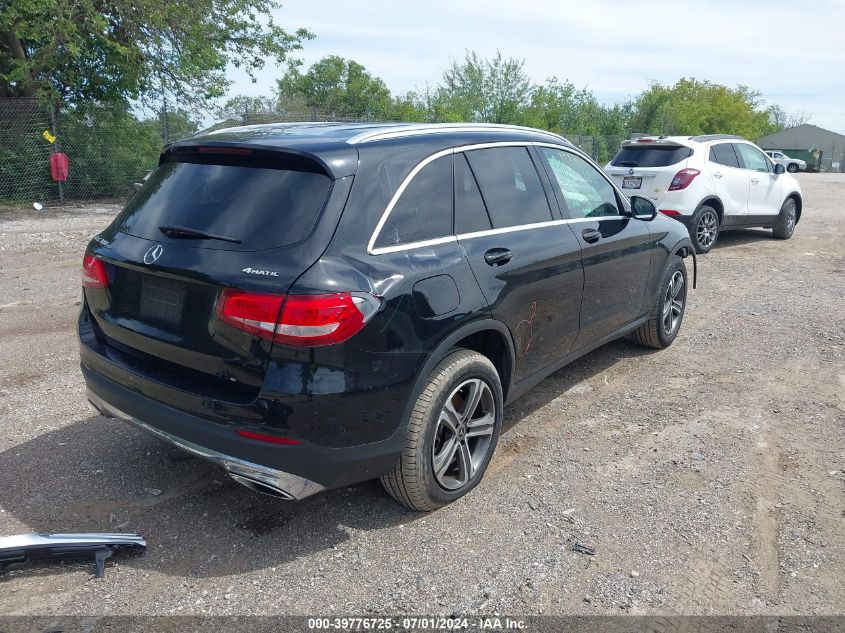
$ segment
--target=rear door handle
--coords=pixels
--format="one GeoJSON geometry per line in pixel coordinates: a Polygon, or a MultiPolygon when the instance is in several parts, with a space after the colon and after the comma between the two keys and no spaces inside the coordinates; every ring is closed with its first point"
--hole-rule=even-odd
{"type": "Polygon", "coordinates": [[[505,248],[492,248],[485,252],[484,259],[487,264],[491,266],[498,266],[508,262],[513,258],[513,253],[509,250],[505,248]]]}
{"type": "Polygon", "coordinates": [[[756,177],[753,177],[750,179],[753,184],[757,184],[759,181],[760,180],[756,177]]]}
{"type": "Polygon", "coordinates": [[[582,231],[582,238],[588,243],[594,243],[601,239],[602,235],[600,231],[591,228],[587,228],[582,231]]]}
{"type": "Polygon", "coordinates": [[[713,176],[718,179],[723,177],[723,174],[720,172],[713,172],[713,176]]]}

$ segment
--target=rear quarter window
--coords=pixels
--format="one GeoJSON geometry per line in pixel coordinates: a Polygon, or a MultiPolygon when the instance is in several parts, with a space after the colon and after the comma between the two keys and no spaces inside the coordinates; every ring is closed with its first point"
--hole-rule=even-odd
{"type": "Polygon", "coordinates": [[[128,234],[157,241],[168,239],[158,227],[167,225],[183,227],[229,238],[240,243],[200,239],[179,240],[187,245],[230,250],[260,250],[294,244],[308,237],[316,223],[330,191],[332,182],[328,176],[299,161],[291,165],[244,157],[178,155],[160,166],[131,200],[115,220],[116,229],[128,234]]]}
{"type": "Polygon", "coordinates": [[[676,164],[690,157],[694,151],[690,148],[679,146],[668,146],[650,145],[648,146],[632,146],[622,147],[611,161],[611,165],[625,167],[662,167],[676,164]]]}
{"type": "Polygon", "coordinates": [[[722,165],[739,168],[740,166],[732,144],[728,143],[723,143],[712,146],[709,152],[709,160],[722,165]]]}
{"type": "Polygon", "coordinates": [[[444,237],[452,235],[453,212],[452,155],[438,158],[424,166],[410,181],[402,192],[390,211],[377,236],[374,247],[379,248],[395,246],[444,237]]]}

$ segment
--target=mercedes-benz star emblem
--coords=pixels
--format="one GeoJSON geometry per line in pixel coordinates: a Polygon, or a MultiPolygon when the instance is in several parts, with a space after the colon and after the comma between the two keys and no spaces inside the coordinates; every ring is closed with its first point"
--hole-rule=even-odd
{"type": "Polygon", "coordinates": [[[151,264],[158,260],[164,250],[161,244],[157,244],[152,247],[148,249],[144,255],[143,260],[145,264],[151,264]]]}
{"type": "Polygon", "coordinates": [[[633,175],[634,174],[634,170],[635,169],[631,168],[628,173],[629,175],[633,175]]]}

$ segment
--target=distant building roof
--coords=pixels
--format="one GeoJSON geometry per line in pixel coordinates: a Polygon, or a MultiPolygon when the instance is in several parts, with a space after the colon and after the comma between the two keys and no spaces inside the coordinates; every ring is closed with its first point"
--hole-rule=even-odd
{"type": "Polygon", "coordinates": [[[795,131],[804,128],[812,128],[815,130],[844,139],[845,139],[845,134],[841,134],[809,123],[805,123],[800,125],[784,129],[762,137],[757,140],[762,141],[784,133],[785,132],[795,131]]]}

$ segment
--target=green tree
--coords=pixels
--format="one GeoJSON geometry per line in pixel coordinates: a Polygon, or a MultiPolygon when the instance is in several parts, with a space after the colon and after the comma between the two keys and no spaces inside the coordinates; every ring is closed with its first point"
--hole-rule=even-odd
{"type": "Polygon", "coordinates": [[[683,78],[671,86],[655,84],[643,92],[634,102],[632,124],[636,131],[667,135],[682,134],[690,135],[716,133],[736,134],[749,138],[757,138],[773,131],[774,127],[770,121],[769,113],[762,108],[763,104],[759,93],[744,86],[733,88],[711,82],[683,78]]]}
{"type": "Polygon", "coordinates": [[[291,109],[288,104],[300,101],[309,109],[322,111],[327,114],[365,118],[382,118],[390,111],[392,100],[391,94],[383,80],[370,74],[365,67],[357,62],[333,55],[325,57],[314,64],[304,73],[300,72],[298,64],[292,64],[284,76],[278,83],[280,101],[286,109],[291,109]]]}
{"type": "Polygon", "coordinates": [[[121,102],[168,93],[176,94],[184,104],[221,96],[230,82],[224,75],[228,64],[244,69],[252,76],[269,58],[282,63],[290,51],[300,48],[303,40],[314,37],[306,30],[287,31],[274,23],[270,13],[281,5],[275,0],[32,0],[0,1],[0,96],[42,97],[72,103],[83,103],[87,101],[121,102]]]}
{"type": "Polygon", "coordinates": [[[455,61],[444,73],[442,83],[437,90],[433,102],[433,113],[436,120],[460,122],[464,121],[515,124],[521,122],[523,110],[528,106],[533,85],[524,70],[524,60],[503,57],[499,50],[492,59],[483,59],[473,51],[467,51],[462,62],[455,61]]]}
{"type": "Polygon", "coordinates": [[[422,93],[415,91],[410,91],[393,99],[387,118],[394,121],[411,122],[428,122],[433,120],[432,114],[431,97],[430,93],[427,88],[426,91],[422,93]]]}
{"type": "Polygon", "coordinates": [[[235,125],[244,125],[275,122],[279,119],[280,113],[277,100],[271,97],[263,96],[254,96],[238,95],[228,99],[223,105],[216,110],[215,114],[222,119],[235,125]]]}

